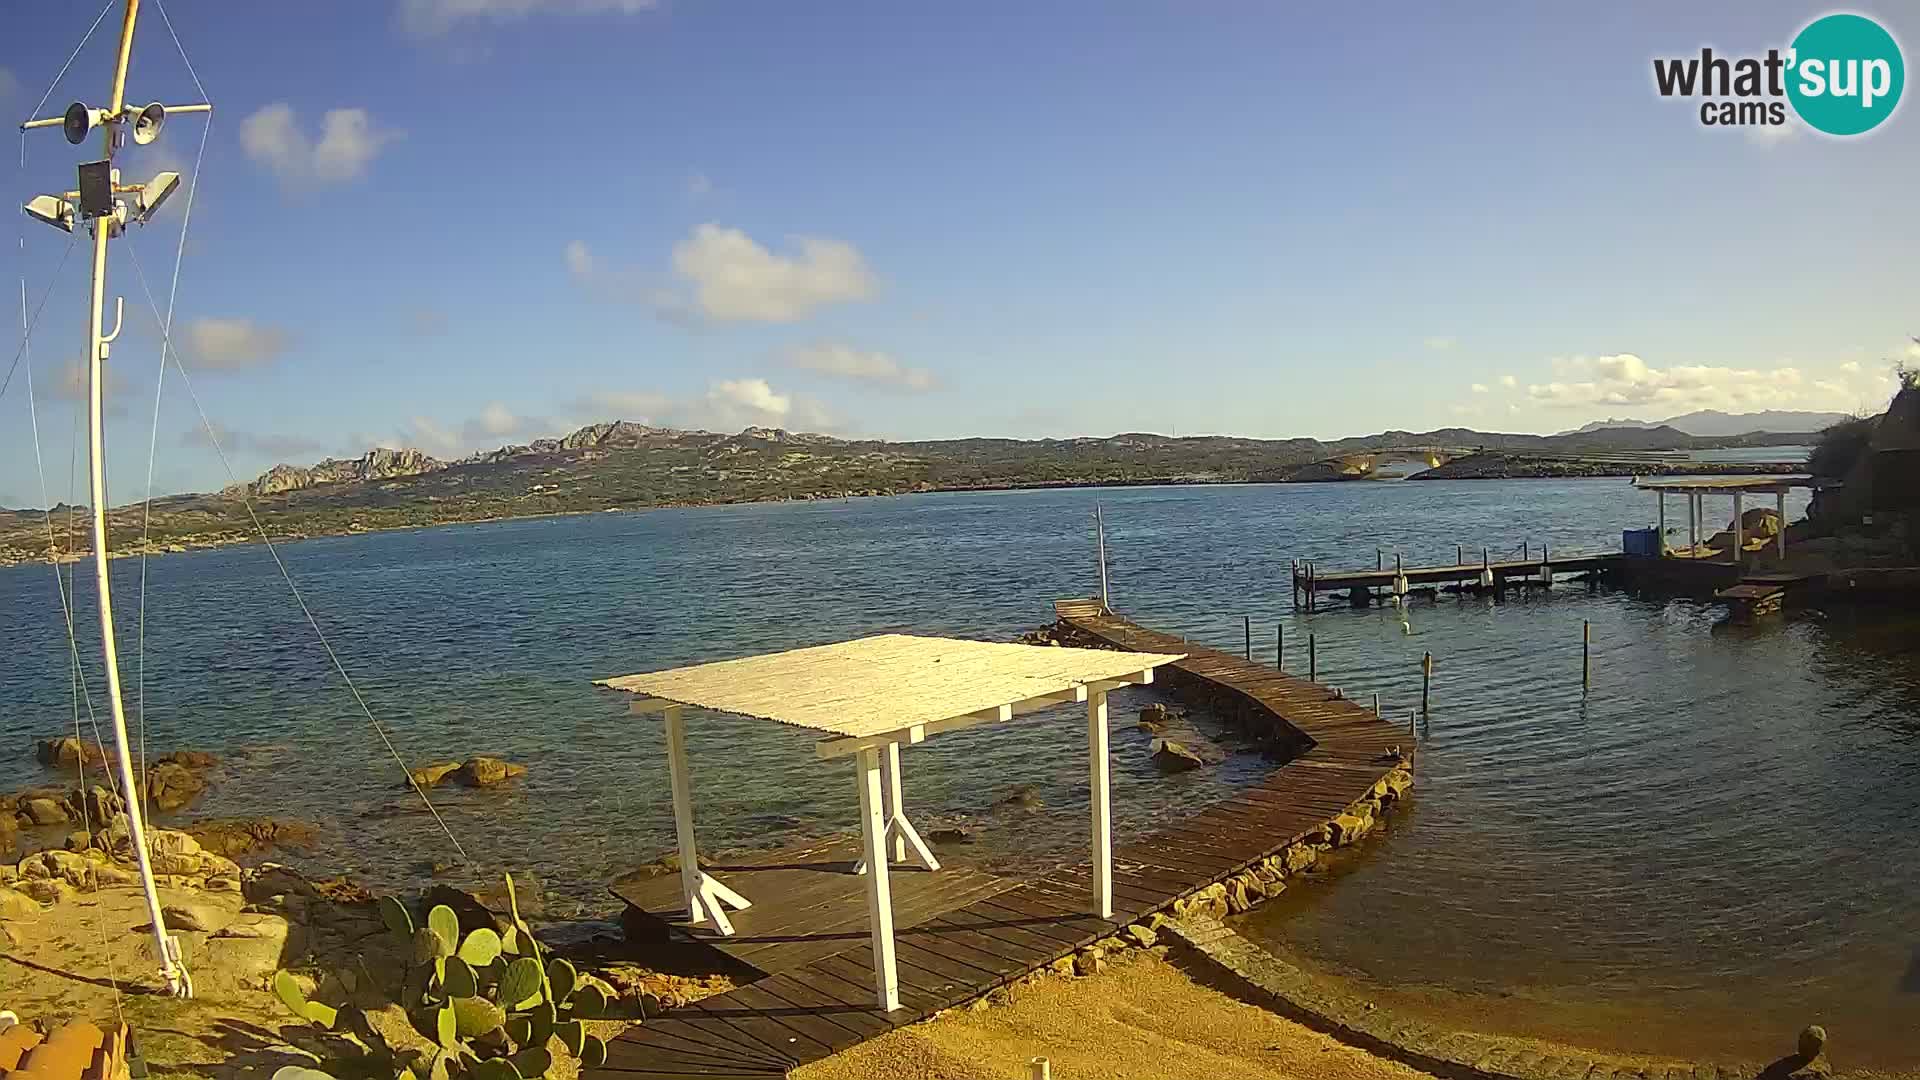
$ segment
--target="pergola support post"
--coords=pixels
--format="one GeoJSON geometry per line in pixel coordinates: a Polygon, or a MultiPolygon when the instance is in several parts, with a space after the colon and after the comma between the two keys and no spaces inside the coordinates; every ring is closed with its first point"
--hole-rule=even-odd
{"type": "Polygon", "coordinates": [[[1785,509],[1786,491],[1783,489],[1776,492],[1776,507],[1779,529],[1777,536],[1777,555],[1783,560],[1786,556],[1786,542],[1787,544],[1785,509]]]}
{"type": "Polygon", "coordinates": [[[682,887],[690,924],[698,924],[710,918],[720,934],[731,936],[735,931],[725,912],[726,906],[742,911],[750,906],[750,901],[699,869],[689,771],[685,743],[685,727],[682,706],[670,705],[664,712],[669,769],[682,887]]]}
{"type": "Polygon", "coordinates": [[[1656,554],[1664,554],[1666,549],[1666,506],[1665,502],[1666,493],[1663,489],[1657,492],[1658,508],[1658,537],[1656,554]]]}
{"type": "Polygon", "coordinates": [[[1098,690],[1088,693],[1088,740],[1090,764],[1091,822],[1092,912],[1098,917],[1109,920],[1112,916],[1112,864],[1110,782],[1110,758],[1107,691],[1098,690]]]}
{"type": "Polygon", "coordinates": [[[900,1007],[887,853],[887,829],[883,817],[883,788],[880,772],[880,750],[868,747],[856,754],[864,859],[869,868],[866,893],[870,927],[877,1004],[882,1010],[891,1011],[900,1007]]]}
{"type": "Polygon", "coordinates": [[[1743,508],[1743,502],[1741,493],[1736,491],[1733,495],[1733,562],[1737,565],[1743,561],[1744,553],[1744,536],[1742,516],[1743,508]]]}
{"type": "MultiPolygon", "coordinates": [[[[911,859],[929,871],[939,871],[940,863],[907,817],[904,809],[899,742],[888,742],[880,758],[885,844],[893,861],[903,863],[911,859]]],[[[867,861],[864,855],[855,865],[855,874],[867,873],[867,861]]]]}

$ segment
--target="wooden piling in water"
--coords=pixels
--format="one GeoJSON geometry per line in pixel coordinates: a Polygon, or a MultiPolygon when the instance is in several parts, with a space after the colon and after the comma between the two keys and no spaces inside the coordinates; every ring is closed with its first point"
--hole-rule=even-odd
{"type": "Polygon", "coordinates": [[[1582,680],[1583,692],[1590,687],[1590,620],[1583,619],[1582,672],[1582,680]]]}
{"type": "Polygon", "coordinates": [[[1380,696],[1376,691],[1372,696],[1372,710],[1376,716],[1380,716],[1380,696]]]}
{"type": "Polygon", "coordinates": [[[1309,633],[1309,681],[1317,681],[1317,657],[1316,634],[1309,633]]]}
{"type": "Polygon", "coordinates": [[[1429,712],[1431,675],[1432,671],[1432,660],[1431,651],[1426,651],[1423,657],[1422,666],[1422,691],[1420,713],[1426,716],[1429,712]]]}
{"type": "Polygon", "coordinates": [[[1276,669],[1284,674],[1284,623],[1276,623],[1276,669]]]}
{"type": "Polygon", "coordinates": [[[1252,661],[1251,628],[1250,616],[1243,616],[1243,623],[1245,656],[1248,661],[1252,661]]]}

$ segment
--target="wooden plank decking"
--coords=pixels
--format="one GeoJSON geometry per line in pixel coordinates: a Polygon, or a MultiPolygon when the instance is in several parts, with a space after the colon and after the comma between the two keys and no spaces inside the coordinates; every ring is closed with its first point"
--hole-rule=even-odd
{"type": "MultiPolygon", "coordinates": [[[[1089,866],[1068,866],[1031,881],[1013,883],[972,870],[894,871],[901,1009],[888,1013],[875,1008],[861,879],[839,870],[847,856],[829,848],[812,849],[813,868],[797,869],[792,853],[731,868],[711,868],[756,902],[735,917],[740,939],[711,945],[767,974],[755,982],[648,1019],[612,1041],[606,1066],[589,1072],[595,1080],[705,1080],[776,1076],[1009,983],[1217,881],[1221,881],[1313,832],[1367,792],[1393,765],[1389,748],[1408,743],[1402,732],[1352,701],[1333,698],[1326,688],[1222,652],[1202,649],[1105,612],[1096,602],[1062,602],[1061,620],[1107,643],[1138,651],[1185,652],[1178,674],[1245,697],[1297,732],[1308,750],[1258,783],[1152,835],[1114,848],[1112,921],[1091,916],[1089,866]],[[783,876],[813,900],[795,905],[774,888],[783,876]]],[[[668,921],[680,906],[676,875],[622,884],[615,892],[668,921]]]]}

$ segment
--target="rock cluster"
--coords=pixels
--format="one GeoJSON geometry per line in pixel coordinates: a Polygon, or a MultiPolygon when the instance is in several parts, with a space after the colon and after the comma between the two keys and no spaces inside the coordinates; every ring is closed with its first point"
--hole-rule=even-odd
{"type": "MultiPolygon", "coordinates": [[[[13,865],[0,864],[0,891],[23,895],[35,903],[33,910],[65,902],[82,892],[108,888],[139,887],[139,878],[130,845],[126,841],[125,816],[121,816],[95,839],[105,838],[107,843],[78,850],[49,849],[30,854],[13,865]]],[[[241,868],[226,857],[205,850],[187,833],[164,829],[149,831],[151,865],[158,884],[172,888],[222,892],[238,892],[241,868]]],[[[17,913],[25,911],[17,896],[0,896],[0,908],[17,913]]]]}
{"type": "MultiPolygon", "coordinates": [[[[19,829],[76,824],[99,825],[125,809],[123,797],[105,785],[93,784],[84,788],[38,787],[0,797],[0,852],[9,854],[15,849],[19,829]]],[[[193,804],[210,786],[209,774],[218,761],[214,755],[196,751],[175,751],[152,758],[140,785],[149,809],[164,812],[179,810],[193,804]]],[[[115,762],[95,743],[69,736],[39,741],[35,755],[41,763],[55,769],[114,768],[115,762]]]]}
{"type": "Polygon", "coordinates": [[[490,787],[521,776],[528,772],[525,765],[486,755],[476,755],[463,762],[444,762],[418,767],[409,771],[409,786],[424,788],[432,787],[450,778],[468,787],[490,787]]]}

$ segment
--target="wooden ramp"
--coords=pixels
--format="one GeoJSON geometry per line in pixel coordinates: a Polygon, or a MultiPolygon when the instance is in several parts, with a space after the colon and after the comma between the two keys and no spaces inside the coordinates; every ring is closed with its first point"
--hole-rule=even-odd
{"type": "Polygon", "coordinates": [[[864,891],[846,863],[849,854],[829,846],[795,849],[723,870],[755,903],[735,917],[739,938],[722,942],[674,924],[681,906],[676,875],[616,882],[615,891],[671,934],[699,941],[766,974],[762,979],[647,1020],[612,1040],[606,1065],[587,1074],[595,1080],[704,1080],[776,1076],[1009,983],[1251,865],[1314,832],[1370,790],[1395,765],[1390,748],[1412,749],[1404,733],[1353,702],[1336,698],[1323,686],[1135,625],[1090,602],[1062,602],[1061,621],[1105,642],[1131,650],[1187,653],[1173,682],[1229,695],[1295,732],[1306,751],[1259,782],[1152,835],[1114,848],[1113,920],[1091,916],[1089,867],[1081,863],[1019,884],[961,867],[929,874],[904,868],[893,872],[902,1008],[884,1013],[873,1005],[873,955],[866,938],[864,891]]]}

